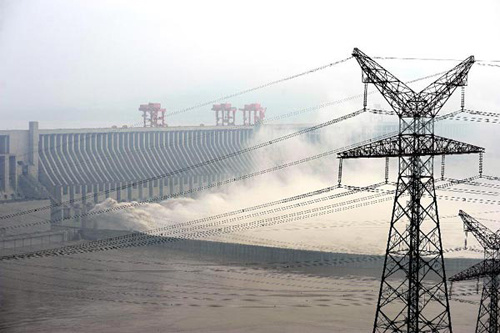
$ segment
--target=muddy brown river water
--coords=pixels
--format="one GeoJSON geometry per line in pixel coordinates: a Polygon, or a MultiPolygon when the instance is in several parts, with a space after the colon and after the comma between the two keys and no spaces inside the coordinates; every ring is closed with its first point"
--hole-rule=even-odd
{"type": "MultiPolygon", "coordinates": [[[[326,253],[191,241],[175,246],[167,245],[60,257],[0,262],[0,331],[5,332],[322,332],[369,332],[372,326],[379,285],[378,277],[382,263],[381,257],[326,253]]],[[[476,283],[461,283],[453,287],[454,297],[451,302],[454,332],[473,332],[479,297],[475,292],[476,283]]],[[[472,260],[456,259],[449,264],[453,272],[472,264],[472,260]]]]}

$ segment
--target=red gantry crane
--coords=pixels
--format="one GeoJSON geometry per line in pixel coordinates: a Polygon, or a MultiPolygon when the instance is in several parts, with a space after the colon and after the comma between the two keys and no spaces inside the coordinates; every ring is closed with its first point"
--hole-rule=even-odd
{"type": "Polygon", "coordinates": [[[236,107],[232,107],[230,103],[225,103],[221,104],[214,104],[211,111],[215,111],[216,125],[217,126],[231,126],[235,125],[235,121],[236,107]]]}
{"type": "Polygon", "coordinates": [[[264,120],[266,111],[266,108],[264,108],[258,103],[254,103],[252,104],[248,104],[244,106],[245,107],[239,110],[242,111],[243,115],[243,125],[248,125],[246,126],[254,125],[264,120]]]}
{"type": "Polygon", "coordinates": [[[138,110],[143,112],[144,127],[166,127],[165,119],[165,115],[166,109],[161,107],[161,103],[151,103],[147,104],[141,104],[138,110]]]}

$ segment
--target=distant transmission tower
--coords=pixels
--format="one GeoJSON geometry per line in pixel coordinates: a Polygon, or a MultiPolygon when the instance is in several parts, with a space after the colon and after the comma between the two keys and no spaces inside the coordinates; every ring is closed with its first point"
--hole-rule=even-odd
{"type": "Polygon", "coordinates": [[[414,91],[358,49],[354,48],[353,54],[362,69],[365,92],[369,83],[374,84],[399,117],[399,134],[391,137],[353,148],[338,154],[341,166],[342,159],[353,158],[399,157],[399,171],[384,265],[373,332],[452,332],[439,220],[434,181],[434,155],[482,153],[485,149],[475,146],[434,135],[434,121],[437,114],[456,88],[467,84],[467,75],[474,61],[472,55],[417,94],[414,91]]]}
{"type": "Polygon", "coordinates": [[[472,232],[484,249],[484,260],[481,262],[451,277],[449,281],[460,281],[484,278],[483,288],[479,310],[476,327],[476,333],[499,333],[499,303],[499,281],[498,277],[500,273],[500,235],[491,231],[475,219],[461,210],[459,214],[464,223],[464,229],[466,233],[472,232]]]}

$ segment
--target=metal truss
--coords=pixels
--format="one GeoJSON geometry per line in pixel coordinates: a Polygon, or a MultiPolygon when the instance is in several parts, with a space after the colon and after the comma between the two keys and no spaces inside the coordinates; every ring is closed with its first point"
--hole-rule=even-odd
{"type": "Polygon", "coordinates": [[[373,332],[452,332],[446,277],[444,267],[443,252],[434,179],[434,155],[482,153],[484,149],[479,147],[434,135],[435,116],[457,87],[465,85],[468,72],[475,59],[471,56],[418,93],[414,91],[358,49],[354,49],[353,55],[359,63],[363,73],[363,82],[374,84],[394,110],[399,119],[399,131],[398,135],[352,148],[338,153],[341,162],[344,158],[356,158],[399,157],[399,171],[388,240],[373,332]]]}
{"type": "MultiPolygon", "coordinates": [[[[457,87],[463,87],[467,85],[467,75],[474,62],[474,57],[470,56],[454,68],[447,72],[431,84],[422,90],[418,95],[418,100],[424,101],[422,107],[424,111],[418,113],[422,115],[423,113],[427,116],[435,116],[441,109],[457,87]]],[[[464,98],[462,93],[462,102],[464,98]]]]}
{"type": "Polygon", "coordinates": [[[438,136],[425,135],[414,137],[410,135],[395,135],[395,136],[370,143],[337,154],[338,158],[346,159],[351,158],[384,157],[415,156],[424,156],[460,154],[480,153],[484,152],[484,148],[472,145],[458,141],[438,136]]]}
{"type": "Polygon", "coordinates": [[[460,209],[459,214],[464,223],[464,229],[465,233],[472,232],[473,234],[486,251],[485,256],[496,258],[493,253],[489,253],[492,251],[500,251],[500,235],[490,230],[478,221],[460,209]]]}
{"type": "Polygon", "coordinates": [[[465,212],[460,210],[459,215],[464,223],[464,230],[466,233],[471,232],[483,247],[485,259],[481,262],[472,266],[465,270],[456,274],[448,279],[451,281],[462,281],[483,278],[483,288],[476,326],[476,333],[499,333],[499,308],[498,304],[499,296],[499,282],[498,277],[500,273],[500,235],[490,230],[465,212]]]}
{"type": "Polygon", "coordinates": [[[489,259],[485,259],[479,263],[472,266],[456,274],[449,278],[449,280],[454,282],[459,281],[463,281],[476,279],[486,277],[493,274],[500,274],[500,262],[497,260],[489,259]]]}
{"type": "Polygon", "coordinates": [[[458,86],[463,86],[467,85],[467,75],[474,62],[474,57],[470,56],[458,65],[447,72],[431,84],[418,93],[415,92],[409,87],[357,48],[355,48],[353,54],[362,69],[363,75],[362,79],[364,83],[373,83],[398,115],[404,117],[412,117],[416,116],[427,117],[435,116],[453,93],[458,86]]]}

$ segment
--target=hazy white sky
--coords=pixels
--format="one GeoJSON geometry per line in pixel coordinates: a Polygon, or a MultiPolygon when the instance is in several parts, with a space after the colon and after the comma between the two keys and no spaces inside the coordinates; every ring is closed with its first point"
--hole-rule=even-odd
{"type": "MultiPolygon", "coordinates": [[[[473,54],[479,59],[499,59],[500,5],[499,1],[300,1],[210,1],[12,0],[0,0],[0,128],[27,128],[28,120],[39,120],[41,127],[72,127],[132,124],[140,121],[139,104],[151,101],[160,102],[173,111],[259,84],[347,57],[355,46],[374,56],[457,58],[461,59],[473,54]]],[[[346,64],[275,87],[230,100],[236,106],[257,101],[267,106],[270,116],[362,92],[360,73],[355,61],[346,64]]],[[[476,66],[471,74],[471,93],[467,99],[477,107],[500,110],[497,89],[500,79],[500,68],[488,68],[476,66]]],[[[387,61],[381,63],[405,80],[453,67],[454,63],[407,62],[387,61]]],[[[171,124],[211,124],[214,116],[208,107],[173,117],[167,121],[171,124]]]]}

